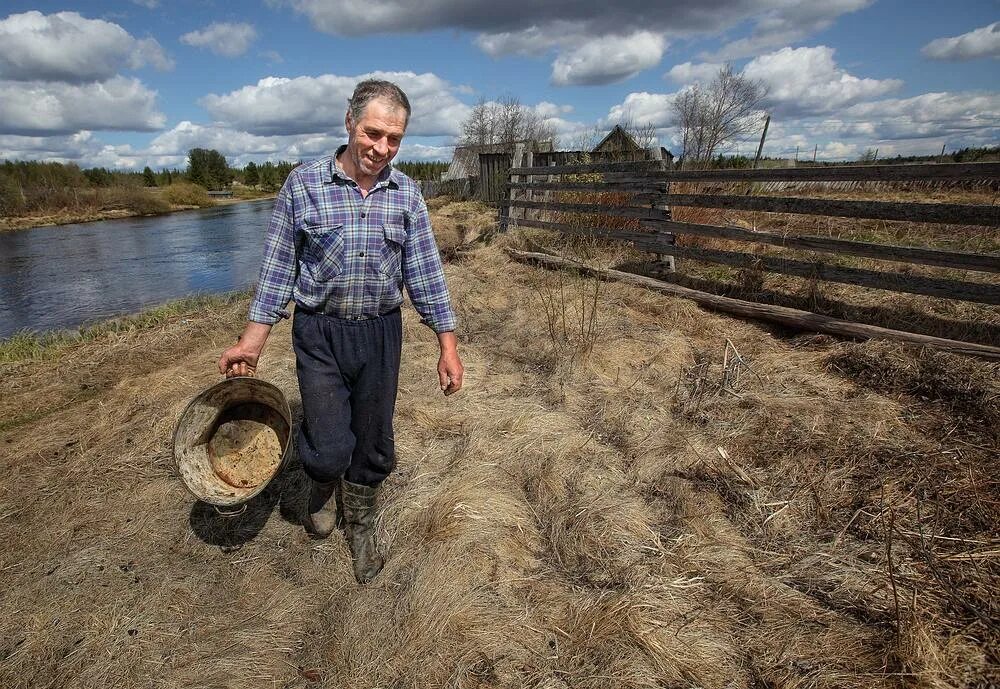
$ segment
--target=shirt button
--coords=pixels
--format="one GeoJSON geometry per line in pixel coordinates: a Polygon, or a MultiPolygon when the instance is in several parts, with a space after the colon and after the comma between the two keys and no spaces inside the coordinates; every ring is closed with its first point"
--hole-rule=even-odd
{"type": "Polygon", "coordinates": [[[365,218],[366,217],[366,213],[365,212],[361,212],[360,216],[361,218],[365,218]]]}
{"type": "Polygon", "coordinates": [[[365,252],[361,251],[363,252],[359,252],[359,257],[363,257],[365,256],[365,252]]]}

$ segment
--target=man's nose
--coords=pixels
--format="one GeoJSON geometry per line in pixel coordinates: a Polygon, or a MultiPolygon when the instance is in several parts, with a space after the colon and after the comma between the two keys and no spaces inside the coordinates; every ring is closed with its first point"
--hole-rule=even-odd
{"type": "Polygon", "coordinates": [[[376,151],[380,156],[388,154],[388,141],[384,138],[380,139],[376,140],[374,147],[376,151]]]}

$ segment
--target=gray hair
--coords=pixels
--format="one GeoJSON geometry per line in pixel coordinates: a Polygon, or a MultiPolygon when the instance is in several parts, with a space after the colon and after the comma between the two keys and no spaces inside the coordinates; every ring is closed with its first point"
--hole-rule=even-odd
{"type": "Polygon", "coordinates": [[[369,79],[358,83],[351,97],[348,101],[351,118],[356,123],[360,121],[367,106],[371,101],[377,98],[384,98],[392,107],[401,108],[406,112],[406,125],[412,111],[407,97],[400,87],[389,81],[374,79],[369,79]]]}

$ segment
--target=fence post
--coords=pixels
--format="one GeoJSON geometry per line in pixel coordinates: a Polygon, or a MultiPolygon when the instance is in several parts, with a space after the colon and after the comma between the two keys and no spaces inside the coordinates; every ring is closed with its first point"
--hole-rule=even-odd
{"type": "MultiPolygon", "coordinates": [[[[675,261],[675,257],[671,255],[666,255],[654,254],[655,260],[663,264],[668,273],[676,271],[675,261]]],[[[640,220],[640,227],[644,229],[651,230],[659,233],[661,220],[640,220]]],[[[654,201],[650,201],[650,208],[666,211],[668,220],[670,219],[670,207],[668,203],[659,204],[654,201]]],[[[668,168],[668,164],[665,158],[660,158],[658,167],[660,171],[666,171],[668,168]]],[[[664,191],[669,194],[670,185],[670,181],[666,179],[664,191]]],[[[669,234],[669,241],[672,245],[676,240],[675,235],[669,234]]]]}
{"type": "MultiPolygon", "coordinates": [[[[532,150],[528,149],[524,154],[525,160],[525,167],[532,167],[533,163],[534,155],[532,150]]],[[[525,200],[530,201],[534,201],[534,190],[529,189],[525,195],[525,200]]],[[[526,219],[529,209],[523,208],[521,214],[522,218],[526,219]]],[[[533,177],[528,176],[524,179],[529,182],[532,181],[533,177]]]]}

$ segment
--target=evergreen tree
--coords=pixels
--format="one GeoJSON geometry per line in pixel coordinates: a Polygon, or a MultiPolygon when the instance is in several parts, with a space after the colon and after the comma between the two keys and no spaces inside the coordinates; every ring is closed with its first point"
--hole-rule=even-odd
{"type": "Polygon", "coordinates": [[[260,182],[257,165],[253,161],[249,161],[244,170],[244,183],[249,186],[254,187],[260,182]]]}
{"type": "Polygon", "coordinates": [[[232,179],[232,172],[229,168],[224,156],[216,150],[195,148],[190,150],[188,160],[189,165],[187,174],[190,181],[207,189],[218,189],[229,185],[232,179]]]}
{"type": "Polygon", "coordinates": [[[143,175],[144,185],[147,187],[156,187],[157,185],[156,179],[154,174],[152,170],[149,166],[146,166],[143,171],[143,175]]]}

